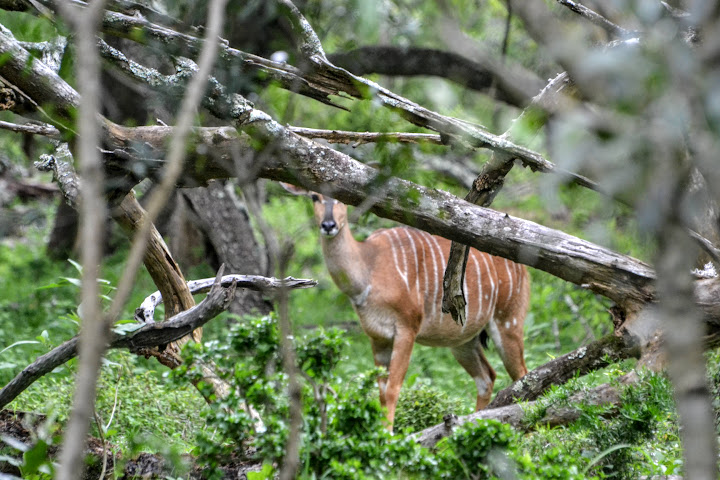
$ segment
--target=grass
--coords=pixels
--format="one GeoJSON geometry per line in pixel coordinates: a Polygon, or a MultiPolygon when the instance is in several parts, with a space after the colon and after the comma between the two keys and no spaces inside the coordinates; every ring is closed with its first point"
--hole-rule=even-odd
{"type": "MultiPolygon", "coordinates": [[[[23,242],[3,242],[0,247],[0,332],[5,341],[0,350],[16,342],[22,342],[0,353],[0,381],[6,382],[24,365],[77,332],[77,287],[69,280],[80,275],[70,262],[55,262],[42,255],[48,224],[27,231],[23,242]]],[[[196,433],[204,428],[201,415],[207,407],[192,385],[177,386],[166,380],[167,370],[153,361],[139,358],[126,352],[111,351],[100,378],[97,413],[107,438],[127,455],[140,449],[174,455],[193,451],[196,433]]],[[[337,372],[340,378],[350,379],[374,367],[368,339],[360,329],[349,302],[332,283],[324,266],[309,203],[280,194],[271,196],[265,212],[269,223],[294,241],[295,253],[289,274],[321,281],[315,289],[291,292],[290,313],[297,333],[316,326],[344,326],[347,343],[337,372]]],[[[531,268],[532,286],[530,312],[526,320],[526,361],[530,370],[609,332],[612,328],[607,311],[610,303],[582,289],[531,268]]],[[[471,413],[475,402],[475,384],[453,358],[449,350],[416,345],[403,389],[406,398],[399,403],[398,418],[407,418],[407,425],[416,429],[433,422],[448,407],[458,414],[471,413]],[[449,405],[432,412],[431,404],[449,405]]],[[[74,360],[37,382],[9,407],[49,414],[61,422],[68,417],[75,364],[74,360]]],[[[652,459],[632,460],[672,472],[680,468],[679,445],[671,411],[658,410],[657,444],[645,441],[633,455],[652,459]]],[[[591,425],[559,429],[541,429],[524,437],[522,448],[533,454],[543,450],[543,445],[556,444],[577,456],[590,455],[591,425]]],[[[606,382],[633,367],[630,361],[587,376],[550,394],[548,401],[569,395],[571,391],[606,382]]],[[[549,224],[566,222],[568,231],[582,233],[590,225],[617,226],[604,215],[595,214],[592,204],[587,210],[564,218],[548,217],[549,224]]],[[[645,258],[652,254],[628,228],[629,222],[606,239],[609,245],[628,245],[627,251],[645,258]]],[[[134,293],[122,317],[131,318],[134,307],[156,288],[145,271],[138,274],[134,293]]],[[[115,285],[124,265],[126,251],[122,246],[104,261],[102,277],[115,285]]],[[[222,340],[227,332],[228,317],[213,320],[205,329],[205,340],[222,340]]],[[[353,229],[360,237],[389,223],[372,216],[364,216],[353,229]]],[[[511,383],[492,345],[487,356],[498,374],[495,391],[511,383]]],[[[508,209],[537,211],[537,195],[517,196],[517,205],[508,209]]],[[[525,178],[522,172],[508,184],[508,192],[518,191],[525,178]]],[[[186,273],[187,278],[211,276],[212,272],[203,267],[186,273]]],[[[584,191],[576,199],[571,188],[564,202],[587,201],[584,191]]]]}

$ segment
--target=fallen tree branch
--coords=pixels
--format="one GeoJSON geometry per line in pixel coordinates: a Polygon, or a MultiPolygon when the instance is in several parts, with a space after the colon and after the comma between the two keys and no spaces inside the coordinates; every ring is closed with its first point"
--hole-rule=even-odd
{"type": "MultiPolygon", "coordinates": [[[[317,281],[306,279],[297,279],[293,277],[288,277],[284,279],[280,279],[255,275],[238,275],[232,274],[222,276],[220,283],[224,287],[234,284],[239,288],[244,288],[259,291],[275,290],[280,288],[299,289],[311,288],[317,285],[317,281]]],[[[154,323],[154,311],[157,306],[163,302],[162,296],[160,291],[156,291],[145,299],[135,312],[135,319],[140,322],[149,323],[154,323]]],[[[192,294],[197,294],[209,291],[215,282],[215,278],[205,278],[207,279],[192,280],[187,283],[189,289],[192,294]]]]}
{"type": "Polygon", "coordinates": [[[0,129],[12,131],[17,133],[21,133],[45,136],[54,139],[59,139],[61,134],[57,128],[51,125],[42,123],[30,123],[18,124],[4,121],[0,121],[0,129]]]}
{"type": "Polygon", "coordinates": [[[588,373],[629,358],[639,358],[641,353],[640,345],[635,344],[635,339],[629,336],[618,336],[611,334],[580,348],[552,360],[529,372],[523,377],[498,393],[487,408],[497,408],[521,401],[529,401],[534,400],[546,392],[551,386],[564,384],[575,376],[582,376],[588,373]]]}
{"type": "MultiPolygon", "coordinates": [[[[587,406],[598,405],[605,405],[610,406],[619,404],[621,397],[621,391],[615,386],[608,384],[604,384],[592,389],[573,395],[560,405],[553,405],[546,408],[544,417],[538,421],[530,424],[526,421],[527,411],[533,409],[538,403],[530,402],[522,405],[516,404],[482,410],[465,416],[457,417],[453,416],[444,423],[426,429],[411,436],[415,440],[426,448],[432,448],[441,439],[452,434],[455,427],[466,423],[489,419],[496,420],[506,423],[521,431],[528,432],[540,425],[552,427],[566,425],[578,419],[582,414],[582,410],[574,405],[580,403],[587,406]]],[[[618,379],[621,383],[628,384],[638,381],[637,373],[632,372],[618,379]]]]}
{"type": "MultiPolygon", "coordinates": [[[[312,55],[310,59],[313,63],[312,68],[304,71],[285,63],[278,63],[228,47],[226,43],[219,45],[223,60],[233,59],[240,60],[247,67],[261,70],[277,79],[284,88],[335,106],[328,96],[346,94],[358,99],[365,99],[369,91],[373,92],[376,99],[384,106],[399,113],[407,120],[415,125],[434,130],[447,137],[447,143],[457,143],[472,148],[485,148],[506,153],[522,161],[524,165],[536,171],[559,174],[584,187],[600,191],[600,187],[588,178],[558,168],[539,153],[513,143],[502,137],[490,133],[481,126],[455,118],[442,115],[427,109],[369,80],[352,74],[330,63],[321,55],[312,55]]],[[[202,43],[200,39],[153,24],[142,18],[132,17],[115,12],[106,12],[103,22],[103,32],[137,41],[141,39],[134,33],[139,29],[145,32],[143,39],[160,41],[165,44],[180,45],[186,50],[185,54],[196,54],[202,43]]],[[[16,4],[7,5],[8,0],[0,0],[0,8],[17,8],[16,4]]],[[[0,43],[0,53],[5,51],[0,43]]]]}
{"type": "MultiPolygon", "coordinates": [[[[187,335],[194,330],[202,326],[227,308],[238,284],[233,280],[226,287],[219,280],[211,289],[206,298],[197,305],[176,315],[162,323],[151,323],[144,325],[133,331],[124,334],[114,333],[107,348],[126,348],[132,351],[137,349],[155,347],[167,345],[187,335]]],[[[0,410],[38,379],[76,356],[78,337],[74,337],[47,353],[39,357],[31,364],[25,368],[12,380],[0,390],[0,410]]],[[[293,284],[282,286],[282,280],[268,278],[267,282],[253,281],[249,286],[240,288],[252,288],[259,284],[265,289],[288,288],[307,288],[317,283],[312,280],[299,279],[293,284]]],[[[206,280],[202,279],[202,288],[206,288],[206,280]]]]}

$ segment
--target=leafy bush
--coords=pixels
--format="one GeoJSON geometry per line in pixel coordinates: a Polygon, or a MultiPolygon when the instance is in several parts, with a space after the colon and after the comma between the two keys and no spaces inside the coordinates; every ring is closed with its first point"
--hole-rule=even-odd
{"type": "MultiPolygon", "coordinates": [[[[303,381],[303,435],[301,456],[305,474],[317,478],[385,478],[400,470],[430,475],[435,471],[435,461],[414,441],[392,436],[386,427],[382,410],[376,396],[375,370],[343,382],[333,373],[345,344],[340,331],[318,329],[304,338],[294,339],[298,362],[303,381]]],[[[231,328],[228,344],[211,343],[204,349],[196,345],[186,348],[187,359],[183,367],[173,372],[174,377],[185,383],[187,375],[200,382],[203,374],[196,366],[199,362],[213,360],[222,378],[231,384],[234,394],[213,404],[205,417],[206,429],[200,433],[196,450],[199,460],[219,476],[221,461],[236,458],[262,460],[267,464],[278,464],[284,456],[289,426],[286,375],[282,372],[277,325],[273,317],[262,317],[241,322],[231,328]],[[263,424],[258,424],[247,411],[249,405],[261,415],[263,424]]]]}
{"type": "Polygon", "coordinates": [[[585,479],[583,472],[577,459],[556,448],[550,448],[534,462],[527,452],[521,451],[522,437],[510,426],[494,420],[481,420],[465,424],[456,430],[452,436],[445,439],[439,444],[439,478],[466,479],[514,478],[523,479],[585,479]]]}
{"type": "Polygon", "coordinates": [[[450,414],[459,415],[465,413],[463,402],[457,398],[452,398],[444,391],[430,385],[423,381],[418,381],[411,385],[402,389],[398,401],[394,424],[394,429],[399,432],[408,431],[419,431],[442,422],[445,415],[450,414]]]}
{"type": "MultiPolygon", "coordinates": [[[[667,378],[661,375],[645,373],[641,381],[623,388],[617,413],[608,418],[604,417],[603,412],[589,407],[578,423],[577,428],[586,428],[588,432],[588,453],[593,452],[597,455],[596,470],[610,477],[621,479],[634,479],[646,472],[640,471],[645,468],[641,464],[645,459],[642,450],[643,443],[653,440],[657,429],[673,411],[672,389],[667,378]]],[[[597,407],[605,411],[605,407],[597,407]]]]}

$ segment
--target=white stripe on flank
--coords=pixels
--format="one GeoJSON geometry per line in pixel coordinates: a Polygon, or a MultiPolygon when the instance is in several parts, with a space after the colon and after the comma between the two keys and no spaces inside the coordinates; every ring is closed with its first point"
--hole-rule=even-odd
{"type": "Polygon", "coordinates": [[[393,232],[391,230],[387,230],[382,232],[382,234],[389,236],[388,240],[391,248],[396,269],[398,273],[404,282],[409,292],[409,284],[407,276],[400,267],[397,253],[392,236],[394,236],[389,232],[393,232]]]}
{"type": "Polygon", "coordinates": [[[508,279],[510,284],[508,290],[508,294],[511,295],[513,290],[513,274],[511,271],[509,262],[506,258],[505,260],[505,264],[506,270],[508,274],[508,279]]]}
{"type": "MultiPolygon", "coordinates": [[[[442,248],[437,240],[437,238],[431,235],[430,238],[437,249],[439,253],[440,262],[442,274],[435,277],[435,303],[436,305],[442,301],[438,299],[438,295],[441,291],[440,287],[441,283],[440,277],[444,276],[444,272],[446,268],[446,264],[447,260],[444,255],[442,248]]],[[[442,315],[442,313],[439,314],[442,315]]]]}
{"type": "MultiPolygon", "coordinates": [[[[434,247],[432,242],[437,243],[433,237],[428,232],[423,232],[429,250],[432,256],[433,266],[433,294],[431,298],[432,308],[432,319],[436,321],[437,313],[437,306],[439,302],[438,298],[439,280],[439,274],[437,261],[434,247]]],[[[440,251],[439,255],[442,259],[442,251],[440,251]]]]}
{"type": "Polygon", "coordinates": [[[463,290],[466,301],[465,302],[465,321],[462,326],[462,330],[464,330],[468,323],[469,317],[469,307],[468,292],[467,279],[467,275],[463,275],[463,290]]]}
{"type": "Polygon", "coordinates": [[[429,299],[429,270],[428,259],[427,246],[424,237],[423,232],[419,230],[417,240],[420,247],[421,257],[422,271],[423,269],[424,286],[422,294],[422,299],[421,303],[423,307],[423,313],[426,320],[432,320],[432,318],[428,319],[427,316],[429,306],[428,303],[432,299],[429,299]]]}
{"type": "Polygon", "coordinates": [[[470,256],[474,264],[476,273],[476,280],[478,288],[477,304],[477,311],[475,317],[479,319],[482,315],[483,298],[482,294],[482,279],[478,261],[475,255],[471,251],[470,256]]]}
{"type": "Polygon", "coordinates": [[[522,274],[522,269],[523,267],[519,264],[515,264],[516,266],[517,275],[518,281],[517,290],[517,294],[519,294],[523,281],[524,283],[524,278],[522,274]]]}
{"type": "MultiPolygon", "coordinates": [[[[403,230],[406,234],[410,242],[414,257],[415,264],[416,289],[418,297],[419,302],[422,306],[423,302],[422,295],[420,291],[419,280],[419,275],[420,265],[418,260],[417,249],[412,235],[410,230],[404,227],[403,230]]],[[[409,273],[410,268],[407,272],[409,273]]]]}
{"type": "Polygon", "coordinates": [[[485,263],[486,270],[489,274],[487,275],[490,285],[491,292],[490,293],[490,298],[488,302],[487,315],[491,316],[494,314],[495,306],[497,302],[498,289],[496,289],[496,286],[492,276],[490,266],[488,262],[488,255],[482,255],[483,262],[485,263]]]}

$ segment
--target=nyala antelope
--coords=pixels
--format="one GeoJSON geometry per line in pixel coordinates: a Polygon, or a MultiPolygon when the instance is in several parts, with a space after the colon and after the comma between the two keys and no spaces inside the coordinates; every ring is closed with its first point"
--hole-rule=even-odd
{"type": "Polygon", "coordinates": [[[401,227],[377,230],[361,243],[355,240],[347,223],[347,206],[331,198],[284,183],[285,190],[297,195],[307,195],[313,200],[315,217],[320,229],[322,249],[329,272],[336,286],[350,298],[364,331],[370,339],[375,365],[387,368],[388,374],[378,379],[381,403],[386,409],[389,428],[392,428],[398,396],[408,367],[414,343],[437,347],[449,347],[456,359],[474,380],[477,390],[476,411],[485,408],[490,401],[496,374],[484,355],[481,337],[487,334],[493,341],[510,376],[516,381],[527,373],[524,357],[523,326],[529,303],[529,277],[525,267],[510,261],[471,249],[467,263],[464,289],[468,301],[465,326],[456,325],[450,315],[441,313],[442,281],[450,250],[450,241],[413,228],[401,227]]]}

